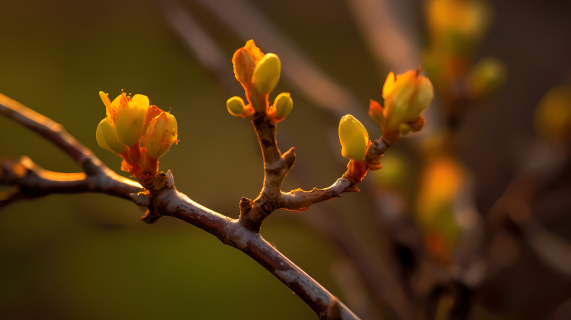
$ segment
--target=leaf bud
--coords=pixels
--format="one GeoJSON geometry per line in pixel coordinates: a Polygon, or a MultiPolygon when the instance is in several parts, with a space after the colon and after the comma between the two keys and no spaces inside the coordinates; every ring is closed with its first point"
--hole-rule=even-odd
{"type": "Polygon", "coordinates": [[[234,116],[240,116],[243,118],[250,116],[251,116],[255,113],[254,109],[250,106],[246,106],[242,98],[236,96],[227,100],[226,105],[227,105],[227,109],[230,114],[234,116]]]}
{"type": "Polygon", "coordinates": [[[395,77],[393,72],[389,73],[386,81],[383,87],[383,97],[385,100],[385,106],[382,110],[383,119],[377,115],[375,119],[383,121],[381,125],[383,130],[394,131],[400,130],[401,124],[405,124],[414,121],[419,117],[421,112],[429,106],[432,101],[434,94],[432,85],[429,79],[423,76],[419,76],[419,71],[412,70],[395,77]]]}
{"type": "Polygon", "coordinates": [[[275,99],[274,103],[270,109],[269,114],[276,122],[285,119],[291,111],[293,106],[293,102],[290,96],[290,93],[280,93],[275,99]]]}
{"type": "Polygon", "coordinates": [[[158,159],[168,151],[172,143],[177,143],[178,132],[176,118],[168,112],[164,112],[150,122],[149,127],[143,138],[143,142],[145,145],[148,156],[153,159],[158,159]]]}
{"type": "Polygon", "coordinates": [[[467,78],[467,86],[468,94],[473,98],[477,98],[488,95],[502,86],[506,79],[507,75],[507,69],[504,63],[499,59],[492,57],[487,57],[480,60],[471,70],[467,78]]]}
{"type": "Polygon", "coordinates": [[[252,81],[258,92],[262,94],[268,94],[273,91],[279,80],[281,71],[281,63],[279,58],[276,54],[268,53],[262,58],[256,66],[253,73],[252,81]]]}
{"type": "Polygon", "coordinates": [[[364,159],[366,150],[369,142],[369,135],[364,127],[356,118],[351,115],[346,115],[342,117],[339,126],[339,137],[342,148],[342,156],[346,158],[358,161],[362,161],[364,159]]]}

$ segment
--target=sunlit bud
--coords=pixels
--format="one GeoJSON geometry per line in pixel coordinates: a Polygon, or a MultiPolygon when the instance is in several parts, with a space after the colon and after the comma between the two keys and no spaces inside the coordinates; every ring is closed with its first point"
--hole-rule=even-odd
{"type": "Polygon", "coordinates": [[[283,120],[291,111],[293,106],[293,102],[290,96],[290,93],[280,93],[276,98],[273,105],[270,109],[270,113],[269,111],[270,116],[276,120],[283,120]]]}
{"type": "Polygon", "coordinates": [[[470,96],[474,98],[482,97],[491,93],[500,87],[505,82],[507,75],[507,69],[504,63],[499,59],[492,57],[486,57],[479,61],[471,70],[467,78],[467,89],[470,96]]]}
{"type": "Polygon", "coordinates": [[[140,140],[143,134],[144,122],[146,113],[149,106],[149,99],[143,95],[136,95],[131,98],[124,93],[120,97],[120,103],[115,121],[117,136],[122,143],[128,146],[139,146],[140,140]]]}
{"type": "Polygon", "coordinates": [[[127,147],[118,140],[115,130],[113,126],[108,118],[104,118],[99,124],[96,131],[96,139],[100,147],[105,149],[117,155],[121,154],[127,151],[127,147]]]}
{"type": "Polygon", "coordinates": [[[246,106],[242,98],[236,96],[227,100],[226,105],[227,105],[227,109],[230,114],[234,116],[240,116],[243,118],[250,116],[252,116],[255,112],[255,111],[250,105],[246,106]]]}
{"type": "Polygon", "coordinates": [[[145,145],[148,156],[156,160],[167,152],[172,144],[178,142],[177,137],[178,137],[177,124],[175,117],[167,112],[163,112],[159,116],[152,120],[143,138],[143,142],[145,145]]]}
{"type": "Polygon", "coordinates": [[[255,69],[253,75],[252,81],[256,88],[258,92],[264,94],[268,94],[273,91],[279,80],[281,72],[281,64],[280,60],[278,56],[272,53],[268,53],[260,60],[255,69]]]}
{"type": "Polygon", "coordinates": [[[383,97],[385,100],[385,106],[383,110],[384,123],[383,130],[395,131],[400,129],[401,124],[411,122],[418,118],[421,112],[429,106],[432,101],[434,94],[432,85],[429,79],[423,76],[418,75],[419,72],[412,70],[394,77],[393,71],[389,74],[383,88],[383,97]]]}
{"type": "Polygon", "coordinates": [[[376,101],[372,99],[370,99],[369,113],[368,113],[372,120],[376,122],[377,124],[381,125],[383,124],[385,119],[383,113],[383,107],[376,101]]]}
{"type": "Polygon", "coordinates": [[[244,84],[248,84],[252,83],[252,75],[257,64],[262,59],[264,55],[261,51],[255,44],[253,40],[249,40],[244,47],[238,49],[234,54],[232,60],[233,63],[235,76],[238,81],[244,84]]]}
{"type": "Polygon", "coordinates": [[[356,118],[351,115],[346,115],[342,117],[339,126],[339,137],[342,148],[342,156],[346,158],[358,161],[363,160],[369,141],[369,135],[364,127],[356,118]]]}
{"type": "Polygon", "coordinates": [[[535,112],[534,121],[535,128],[538,134],[544,138],[552,141],[563,142],[571,140],[571,87],[568,85],[556,87],[549,91],[541,100],[535,112]]]}
{"type": "Polygon", "coordinates": [[[459,54],[467,53],[482,37],[487,30],[492,19],[493,12],[491,7],[487,1],[483,0],[429,0],[427,8],[427,21],[431,36],[438,46],[446,48],[448,51],[459,54]]]}

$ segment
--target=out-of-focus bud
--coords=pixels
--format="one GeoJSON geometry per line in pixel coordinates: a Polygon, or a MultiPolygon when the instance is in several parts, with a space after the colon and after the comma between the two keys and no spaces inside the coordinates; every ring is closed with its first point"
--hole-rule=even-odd
{"type": "Polygon", "coordinates": [[[491,7],[487,1],[481,0],[429,0],[427,7],[427,21],[431,36],[436,45],[456,54],[467,54],[486,32],[492,19],[493,12],[491,7]]]}
{"type": "Polygon", "coordinates": [[[264,56],[260,49],[256,46],[253,40],[249,40],[244,47],[238,49],[234,54],[232,61],[233,63],[235,76],[238,81],[245,85],[252,83],[252,75],[258,63],[264,56]]]}
{"type": "Polygon", "coordinates": [[[269,116],[277,122],[283,120],[291,111],[293,107],[293,102],[290,96],[290,93],[280,93],[276,98],[274,102],[269,111],[269,116]]]}
{"type": "Polygon", "coordinates": [[[363,161],[369,141],[369,136],[365,128],[356,118],[351,115],[346,115],[342,117],[339,126],[339,137],[342,148],[342,156],[346,158],[358,161],[363,161]]]}
{"type": "Polygon", "coordinates": [[[372,120],[376,122],[377,124],[382,125],[384,124],[385,119],[383,113],[383,107],[376,101],[372,99],[370,99],[369,113],[368,113],[372,120]]]}
{"type": "Polygon", "coordinates": [[[100,147],[109,151],[117,155],[125,153],[127,151],[127,147],[119,141],[114,127],[108,118],[104,118],[99,124],[96,131],[96,139],[100,147]]]}
{"type": "Polygon", "coordinates": [[[534,118],[534,124],[536,132],[545,139],[557,142],[567,142],[571,140],[571,86],[566,85],[553,88],[542,98],[536,110],[534,118]]]}
{"type": "Polygon", "coordinates": [[[246,106],[242,98],[236,96],[227,100],[226,105],[227,105],[227,109],[230,114],[234,116],[240,116],[244,118],[251,116],[255,113],[255,110],[250,106],[246,106]]]}
{"type": "Polygon", "coordinates": [[[480,60],[471,70],[467,78],[467,82],[466,83],[469,96],[473,98],[479,98],[490,94],[503,85],[507,77],[507,69],[504,63],[499,59],[492,57],[487,57],[480,60]]]}
{"type": "Polygon", "coordinates": [[[281,64],[280,60],[278,56],[272,53],[268,53],[261,59],[254,69],[252,81],[256,88],[258,92],[264,94],[268,94],[273,91],[279,80],[281,72],[281,64]]]}
{"type": "Polygon", "coordinates": [[[373,171],[373,180],[378,187],[382,189],[394,190],[406,188],[409,176],[409,170],[406,156],[394,150],[390,150],[390,152],[385,153],[382,158],[382,169],[380,170],[373,171]]]}
{"type": "Polygon", "coordinates": [[[120,104],[117,113],[115,123],[117,135],[120,141],[127,146],[139,146],[141,138],[144,133],[143,131],[146,112],[149,107],[149,100],[146,96],[138,94],[131,98],[124,93],[120,97],[120,104]]]}
{"type": "Polygon", "coordinates": [[[378,110],[374,109],[375,116],[374,121],[381,120],[383,130],[396,131],[401,129],[401,124],[407,124],[417,119],[422,111],[428,107],[432,101],[434,94],[432,85],[429,79],[423,76],[418,75],[419,72],[411,70],[395,77],[393,71],[389,74],[383,88],[383,97],[385,100],[385,106],[382,110],[383,120],[378,114],[378,110]]]}
{"type": "Polygon", "coordinates": [[[158,159],[167,152],[172,144],[178,142],[177,137],[178,137],[177,124],[175,117],[167,112],[163,112],[159,116],[152,120],[143,138],[143,142],[145,145],[148,156],[153,159],[158,159]]]}

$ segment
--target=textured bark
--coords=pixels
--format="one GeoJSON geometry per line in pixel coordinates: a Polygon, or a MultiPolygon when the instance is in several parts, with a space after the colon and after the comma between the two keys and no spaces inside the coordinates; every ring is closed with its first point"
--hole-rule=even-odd
{"type": "MultiPolygon", "coordinates": [[[[359,319],[356,315],[333,295],[282,254],[271,244],[264,240],[258,232],[252,232],[239,221],[220,214],[198,204],[176,190],[172,172],[157,174],[154,179],[143,182],[145,189],[138,183],[120,176],[105,166],[93,153],[65,131],[61,125],[0,94],[0,113],[18,122],[41,135],[69,154],[85,169],[85,173],[64,173],[48,171],[34,164],[29,158],[25,157],[19,162],[3,161],[0,165],[0,184],[4,185],[17,186],[19,190],[8,197],[0,201],[0,207],[16,200],[39,197],[57,193],[65,193],[98,192],[133,200],[136,204],[145,206],[149,209],[143,218],[144,222],[153,223],[163,216],[172,216],[202,229],[215,236],[223,242],[244,252],[265,268],[290,288],[323,319],[359,319]]],[[[262,131],[271,133],[267,137],[276,147],[268,146],[266,158],[278,164],[267,169],[269,178],[267,192],[262,194],[271,199],[276,195],[281,198],[279,187],[288,170],[293,166],[295,155],[292,150],[282,156],[275,141],[275,125],[262,126],[262,131]],[[282,168],[276,174],[275,167],[282,168]]],[[[253,202],[243,197],[240,207],[241,213],[250,211],[253,202]]]]}

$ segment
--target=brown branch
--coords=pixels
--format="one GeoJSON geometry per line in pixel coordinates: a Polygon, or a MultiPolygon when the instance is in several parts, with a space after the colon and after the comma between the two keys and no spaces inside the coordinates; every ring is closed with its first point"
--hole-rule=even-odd
{"type": "MultiPolygon", "coordinates": [[[[69,153],[86,168],[86,173],[59,173],[42,169],[26,157],[18,163],[3,162],[0,173],[0,184],[18,186],[20,190],[11,197],[2,201],[8,203],[16,199],[31,198],[56,193],[98,192],[131,199],[138,205],[148,206],[149,209],[143,219],[147,222],[155,222],[162,216],[172,216],[196,226],[214,235],[224,243],[241,250],[263,266],[291,289],[319,315],[320,319],[359,319],[356,315],[334,296],[297,266],[278,251],[258,233],[246,229],[240,222],[201,206],[176,190],[171,172],[158,174],[153,181],[150,190],[143,190],[139,184],[116,174],[99,161],[90,151],[67,133],[62,126],[43,116],[0,94],[0,112],[12,119],[39,133],[69,153]]],[[[291,168],[293,162],[286,152],[284,165],[291,168]]]]}
{"type": "Polygon", "coordinates": [[[66,132],[63,126],[9,98],[0,93],[0,113],[42,136],[67,153],[84,169],[84,173],[62,173],[45,170],[26,157],[17,163],[7,160],[0,162],[0,185],[19,186],[17,191],[0,200],[0,208],[16,200],[37,198],[56,193],[69,194],[87,192],[105,193],[110,195],[129,199],[128,195],[143,190],[140,184],[117,174],[106,166],[87,148],[66,132]]]}
{"type": "MultiPolygon", "coordinates": [[[[284,194],[281,190],[283,181],[294,164],[295,160],[294,147],[282,155],[277,144],[276,134],[277,130],[275,122],[264,114],[256,113],[252,121],[253,126],[258,138],[264,161],[264,181],[261,193],[251,204],[251,209],[241,211],[240,222],[248,229],[254,232],[259,232],[264,219],[271,214],[274,210],[282,208],[295,211],[303,211],[313,204],[339,197],[341,193],[357,191],[350,167],[347,172],[330,187],[323,189],[314,188],[310,191],[304,191],[299,188],[284,194]]],[[[382,137],[371,143],[365,157],[366,166],[375,169],[380,168],[379,160],[389,147],[382,137]]],[[[257,101],[267,104],[267,99],[257,101]]],[[[256,109],[265,109],[259,107],[256,109]]]]}

